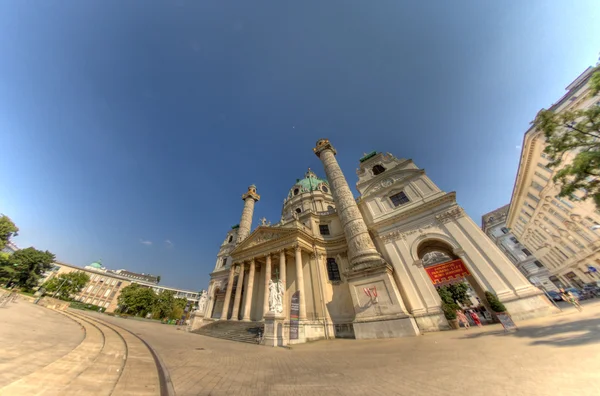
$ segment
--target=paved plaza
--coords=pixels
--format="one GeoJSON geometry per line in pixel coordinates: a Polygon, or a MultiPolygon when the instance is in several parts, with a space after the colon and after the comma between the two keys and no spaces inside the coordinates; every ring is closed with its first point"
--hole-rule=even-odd
{"type": "MultiPolygon", "coordinates": [[[[125,342],[132,353],[147,353],[121,377],[120,389],[109,371],[98,369],[116,363],[93,348],[89,350],[91,366],[98,366],[92,374],[104,376],[93,388],[94,380],[77,383],[70,377],[71,389],[78,389],[79,395],[124,394],[231,395],[265,395],[269,394],[328,395],[378,394],[387,395],[453,395],[462,393],[497,395],[553,395],[560,393],[583,395],[600,395],[600,301],[586,304],[581,314],[569,306],[555,317],[516,323],[521,327],[518,332],[506,334],[498,324],[479,329],[441,332],[412,338],[376,340],[344,340],[322,341],[294,346],[290,349],[265,347],[210,338],[185,332],[183,328],[139,320],[117,318],[86,312],[87,321],[80,326],[71,318],[24,301],[0,309],[0,319],[4,325],[0,329],[0,395],[28,395],[35,388],[46,387],[57,390],[52,381],[67,381],[57,373],[55,378],[36,374],[73,353],[84,343],[82,326],[90,336],[92,326],[103,329],[105,339],[111,330],[129,338],[125,342]],[[160,387],[159,369],[152,360],[148,349],[135,336],[141,337],[157,352],[167,371],[163,380],[168,386],[160,387]],[[33,388],[15,388],[14,383],[28,382],[33,388]],[[124,382],[129,384],[129,391],[124,391],[124,382]]],[[[69,315],[81,317],[82,311],[70,311],[69,315]]],[[[111,343],[119,355],[115,336],[111,343]]]]}

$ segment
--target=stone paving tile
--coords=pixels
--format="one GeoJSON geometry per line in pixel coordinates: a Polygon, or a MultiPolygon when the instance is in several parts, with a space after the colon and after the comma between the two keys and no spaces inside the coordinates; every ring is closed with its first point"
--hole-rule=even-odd
{"type": "Polygon", "coordinates": [[[297,345],[290,349],[264,347],[210,338],[184,332],[175,327],[137,320],[103,317],[133,331],[149,342],[160,355],[169,370],[177,395],[282,395],[353,395],[362,394],[399,395],[453,395],[465,392],[492,395],[548,395],[565,392],[580,395],[599,395],[600,389],[600,301],[586,304],[583,314],[567,307],[561,315],[517,323],[521,330],[506,334],[498,324],[478,329],[431,333],[420,337],[378,340],[333,340],[297,345]]]}
{"type": "Polygon", "coordinates": [[[82,342],[85,335],[83,328],[77,323],[58,313],[35,305],[22,299],[18,299],[16,303],[9,303],[0,309],[0,388],[25,376],[45,366],[69,353],[82,342]]]}

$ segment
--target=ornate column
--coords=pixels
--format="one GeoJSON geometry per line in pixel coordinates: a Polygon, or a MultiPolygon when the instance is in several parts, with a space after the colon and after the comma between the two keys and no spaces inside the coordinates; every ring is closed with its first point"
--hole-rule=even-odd
{"type": "Polygon", "coordinates": [[[256,202],[260,200],[260,196],[256,192],[256,185],[252,185],[248,187],[248,191],[243,195],[242,194],[242,199],[245,201],[239,228],[236,241],[236,244],[238,244],[244,240],[250,233],[252,224],[252,220],[255,201],[256,202]]]}
{"type": "Polygon", "coordinates": [[[233,283],[235,274],[235,266],[233,262],[231,265],[229,277],[227,287],[225,298],[222,311],[221,313],[220,320],[227,320],[228,313],[231,296],[233,287],[233,283]]]}
{"type": "Polygon", "coordinates": [[[283,309],[285,313],[286,311],[286,292],[287,288],[286,273],[286,262],[285,249],[282,249],[278,252],[280,253],[279,262],[279,276],[283,286],[283,297],[282,295],[283,309]]]}
{"type": "Polygon", "coordinates": [[[242,321],[250,321],[251,304],[253,293],[253,288],[255,272],[255,262],[254,257],[250,263],[250,267],[249,271],[247,291],[246,292],[245,305],[244,310],[242,314],[242,321]]]}
{"type": "Polygon", "coordinates": [[[240,304],[242,290],[243,286],[244,270],[244,263],[241,263],[236,288],[236,292],[232,311],[232,315],[231,320],[237,321],[238,319],[240,304]]]}
{"type": "Polygon", "coordinates": [[[306,318],[305,293],[303,276],[303,272],[302,255],[300,246],[296,244],[295,249],[296,273],[297,289],[299,292],[299,320],[305,320],[306,318]]]}
{"type": "Polygon", "coordinates": [[[337,211],[348,245],[348,256],[352,267],[359,265],[366,267],[375,264],[380,264],[385,261],[377,251],[369,234],[368,230],[341,169],[335,157],[336,151],[328,139],[320,139],[313,150],[317,156],[321,159],[331,190],[336,206],[337,211]]]}
{"type": "Polygon", "coordinates": [[[264,293],[263,304],[263,311],[262,316],[264,320],[265,315],[269,312],[269,283],[271,279],[271,254],[265,255],[266,261],[264,269],[265,273],[264,293]]]}

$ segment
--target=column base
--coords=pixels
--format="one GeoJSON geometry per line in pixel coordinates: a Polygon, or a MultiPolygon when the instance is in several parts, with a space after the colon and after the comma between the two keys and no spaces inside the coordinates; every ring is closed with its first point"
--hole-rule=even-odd
{"type": "Polygon", "coordinates": [[[387,320],[376,320],[361,322],[354,322],[353,326],[356,339],[369,339],[392,338],[415,336],[421,335],[414,317],[409,317],[387,320]]]}

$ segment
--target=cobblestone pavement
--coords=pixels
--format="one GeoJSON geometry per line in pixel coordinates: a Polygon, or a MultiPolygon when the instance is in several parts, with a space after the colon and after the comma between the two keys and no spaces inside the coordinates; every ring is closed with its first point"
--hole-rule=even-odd
{"type": "Polygon", "coordinates": [[[560,315],[517,323],[519,331],[507,335],[498,324],[479,329],[448,331],[411,338],[376,340],[344,340],[322,341],[295,346],[291,349],[271,348],[210,338],[185,332],[174,327],[150,322],[101,316],[106,320],[127,328],[144,338],[158,352],[168,369],[177,395],[264,395],[268,394],[331,395],[377,394],[382,395],[455,395],[464,393],[494,395],[553,395],[563,393],[578,395],[600,395],[600,305],[599,301],[587,305],[581,314],[569,306],[560,315]]]}

